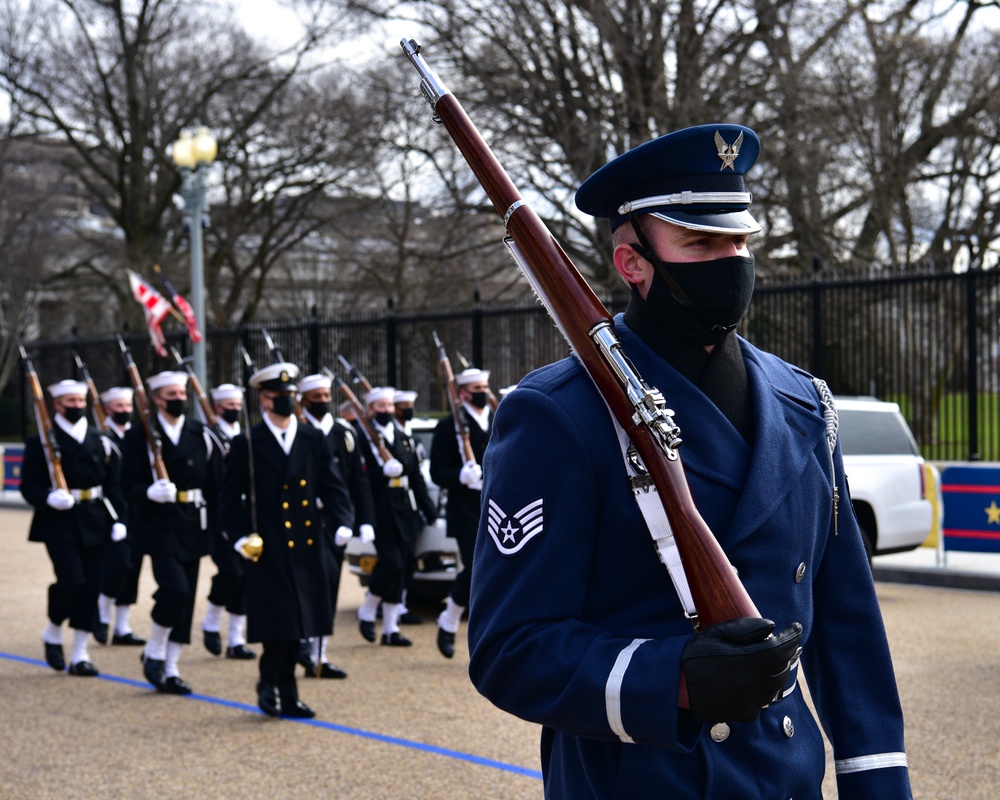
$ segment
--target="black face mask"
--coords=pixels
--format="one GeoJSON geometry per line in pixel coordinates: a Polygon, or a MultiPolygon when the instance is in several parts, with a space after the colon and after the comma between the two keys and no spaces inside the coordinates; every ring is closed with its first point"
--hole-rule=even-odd
{"type": "Polygon", "coordinates": [[[411,421],[414,417],[414,408],[408,408],[401,411],[401,419],[404,421],[411,421]]]}
{"type": "Polygon", "coordinates": [[[71,424],[74,424],[84,417],[86,410],[85,408],[69,407],[65,407],[62,412],[63,417],[71,424]]]}
{"type": "Polygon", "coordinates": [[[710,261],[685,263],[659,262],[688,299],[687,303],[678,298],[656,268],[644,305],[648,312],[667,332],[680,339],[699,345],[716,345],[734,330],[748,309],[754,286],[754,256],[731,256],[710,261]]]}
{"type": "Polygon", "coordinates": [[[330,411],[330,402],[310,402],[307,407],[310,414],[318,420],[322,420],[330,411]]]}
{"type": "Polygon", "coordinates": [[[165,401],[165,410],[166,414],[174,418],[179,418],[185,414],[186,400],[177,398],[174,399],[169,399],[165,401]]]}
{"type": "Polygon", "coordinates": [[[222,419],[229,424],[234,424],[239,421],[241,414],[241,410],[237,409],[227,408],[222,411],[222,419]]]}
{"type": "Polygon", "coordinates": [[[385,427],[391,424],[394,419],[394,412],[376,412],[374,416],[375,420],[380,426],[385,427]]]}
{"type": "Polygon", "coordinates": [[[129,412],[122,411],[120,412],[114,412],[111,416],[112,421],[121,428],[130,422],[132,414],[129,412]]]}
{"type": "Polygon", "coordinates": [[[289,417],[295,412],[295,397],[291,395],[281,395],[273,399],[273,405],[272,410],[275,415],[282,417],[289,417]]]}
{"type": "Polygon", "coordinates": [[[470,392],[470,403],[477,408],[482,409],[486,407],[488,403],[488,393],[484,391],[479,392],[470,392]]]}

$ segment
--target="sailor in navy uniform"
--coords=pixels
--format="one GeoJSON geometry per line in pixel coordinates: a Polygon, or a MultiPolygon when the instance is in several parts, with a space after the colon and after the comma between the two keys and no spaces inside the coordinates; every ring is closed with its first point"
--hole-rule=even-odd
{"type": "MultiPolygon", "coordinates": [[[[246,605],[243,561],[233,549],[232,543],[225,540],[218,526],[213,526],[211,557],[217,568],[217,573],[212,578],[205,616],[202,623],[203,644],[210,653],[219,657],[223,652],[221,632],[223,611],[228,612],[226,658],[242,660],[253,660],[257,654],[247,646],[246,631],[246,605]]],[[[228,442],[241,432],[240,421],[244,399],[243,388],[224,382],[210,391],[220,430],[228,442]]]]}
{"type": "Polygon", "coordinates": [[[382,603],[382,645],[394,647],[409,647],[413,642],[399,632],[399,626],[408,566],[413,558],[416,539],[425,522],[430,525],[437,520],[437,509],[431,501],[419,465],[413,442],[394,423],[393,387],[376,387],[364,396],[369,419],[377,436],[381,437],[391,457],[384,461],[378,454],[377,443],[368,441],[363,428],[359,427],[358,435],[365,438],[362,450],[375,508],[375,543],[378,555],[364,602],[358,611],[360,634],[369,642],[375,642],[375,624],[378,606],[382,603]]]}
{"type": "MultiPolygon", "coordinates": [[[[299,384],[301,403],[306,421],[325,434],[337,470],[347,486],[354,515],[354,529],[343,527],[334,531],[324,527],[324,541],[328,564],[331,600],[331,631],[335,621],[340,580],[346,544],[355,533],[364,541],[374,541],[374,506],[355,430],[349,423],[337,421],[331,412],[332,392],[332,378],[323,374],[313,374],[302,379],[299,384]]],[[[310,643],[310,663],[306,668],[306,676],[330,679],[345,679],[348,672],[329,661],[327,652],[330,636],[313,637],[310,643]]]]}
{"type": "Polygon", "coordinates": [[[310,425],[299,424],[295,414],[299,367],[288,362],[278,362],[256,372],[249,381],[258,392],[264,421],[234,439],[226,463],[221,499],[221,526],[239,554],[252,558],[246,547],[247,538],[256,531],[263,541],[258,561],[245,561],[249,641],[262,643],[263,651],[259,660],[258,705],[267,715],[312,718],[316,713],[299,698],[295,670],[300,640],[330,634],[332,614],[327,563],[323,542],[324,522],[334,531],[354,524],[346,486],[337,471],[325,435],[310,425]],[[253,485],[251,489],[251,452],[253,485]]]}
{"type": "Polygon", "coordinates": [[[441,488],[447,490],[446,518],[448,535],[456,539],[463,565],[447,598],[445,608],[438,617],[437,646],[446,659],[454,656],[455,638],[462,615],[468,606],[476,535],[479,526],[483,480],[482,463],[492,428],[493,412],[489,405],[489,371],[469,367],[455,377],[462,406],[457,410],[469,432],[470,443],[475,459],[465,462],[457,439],[454,417],[449,415],[441,420],[435,428],[431,446],[431,479],[441,488]]]}
{"type": "Polygon", "coordinates": [[[819,800],[825,762],[822,735],[796,683],[800,666],[834,751],[839,795],[852,800],[910,799],[901,709],[870,567],[847,491],[832,399],[824,384],[740,338],[734,330],[749,304],[754,272],[746,238],[757,230],[742,177],[757,157],[760,141],[749,127],[721,124],[683,129],[638,147],[599,170],[582,185],[576,197],[581,211],[611,220],[615,267],[633,289],[628,309],[614,321],[624,352],[647,383],[661,390],[683,435],[681,454],[694,501],[765,619],[736,619],[694,634],[670,575],[659,561],[626,468],[627,436],[620,439],[605,402],[578,361],[569,358],[528,375],[500,404],[484,466],[484,509],[474,563],[469,631],[471,679],[497,706],[542,725],[541,752],[546,798],[776,798],[819,800]]]}
{"type": "Polygon", "coordinates": [[[68,490],[54,487],[46,454],[38,434],[26,439],[20,491],[25,499],[35,510],[29,530],[29,540],[45,543],[55,574],[55,581],[48,589],[48,624],[42,635],[46,662],[58,672],[66,669],[61,626],[68,620],[73,636],[68,672],[73,675],[87,677],[99,675],[89,656],[87,643],[97,618],[97,604],[105,547],[126,538],[126,507],[120,491],[117,453],[109,441],[87,423],[86,415],[87,384],[66,379],[47,387],[53,402],[53,432],[68,490]]]}
{"type": "Polygon", "coordinates": [[[210,523],[216,512],[216,495],[221,474],[222,449],[204,424],[186,414],[188,373],[166,371],[150,377],[147,382],[155,418],[150,422],[159,435],[162,446],[162,456],[168,478],[155,479],[149,445],[142,425],[134,425],[125,436],[122,486],[141,524],[145,552],[149,555],[157,588],[151,613],[151,633],[141,656],[144,676],[160,693],[188,695],[193,691],[178,671],[183,645],[189,644],[201,558],[210,551],[210,523]]]}
{"type": "MultiPolygon", "coordinates": [[[[130,624],[130,611],[137,599],[142,555],[139,525],[133,524],[129,526],[127,538],[106,548],[98,605],[99,622],[95,628],[94,636],[101,644],[106,644],[114,610],[114,624],[111,642],[115,645],[140,646],[145,645],[145,639],[135,635],[130,624]]],[[[133,411],[133,389],[129,387],[112,387],[99,395],[105,412],[106,428],[105,435],[115,448],[116,458],[120,460],[125,434],[131,426],[131,419],[133,411]]]]}

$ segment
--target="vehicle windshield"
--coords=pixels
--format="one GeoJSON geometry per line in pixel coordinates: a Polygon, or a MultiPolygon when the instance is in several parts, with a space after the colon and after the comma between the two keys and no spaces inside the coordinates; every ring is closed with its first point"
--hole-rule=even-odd
{"type": "Polygon", "coordinates": [[[844,455],[920,455],[904,419],[899,414],[882,411],[838,408],[838,415],[840,424],[839,431],[844,455]]]}

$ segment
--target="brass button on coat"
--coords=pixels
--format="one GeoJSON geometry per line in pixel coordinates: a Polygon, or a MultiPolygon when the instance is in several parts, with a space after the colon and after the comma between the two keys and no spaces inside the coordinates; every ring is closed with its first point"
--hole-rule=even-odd
{"type": "Polygon", "coordinates": [[[282,503],[282,508],[286,510],[289,508],[289,503],[286,501],[282,503]]]}
{"type": "Polygon", "coordinates": [[[287,544],[288,546],[288,548],[294,548],[295,544],[296,543],[292,540],[289,540],[287,544]]]}
{"type": "Polygon", "coordinates": [[[287,528],[285,529],[289,529],[293,526],[292,525],[291,521],[285,521],[284,526],[287,528]]]}

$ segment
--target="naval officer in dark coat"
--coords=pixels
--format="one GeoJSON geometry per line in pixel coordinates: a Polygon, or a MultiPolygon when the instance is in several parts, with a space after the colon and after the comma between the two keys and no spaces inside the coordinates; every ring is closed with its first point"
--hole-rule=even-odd
{"type": "Polygon", "coordinates": [[[117,451],[106,438],[88,424],[85,414],[88,386],[81,382],[65,380],[47,387],[54,407],[53,432],[68,490],[55,488],[39,434],[26,439],[20,492],[35,510],[29,531],[29,540],[45,543],[56,577],[48,592],[48,624],[42,635],[46,660],[53,669],[61,671],[66,668],[62,639],[62,624],[68,620],[74,635],[68,671],[73,675],[88,677],[99,673],[90,660],[86,643],[97,619],[97,603],[105,548],[126,538],[126,505],[120,493],[117,451]]]}
{"type": "Polygon", "coordinates": [[[249,383],[258,391],[263,421],[234,439],[226,463],[221,498],[221,528],[238,552],[248,559],[245,566],[249,642],[261,642],[263,651],[259,662],[258,705],[267,715],[312,718],[316,713],[299,699],[295,671],[300,640],[330,634],[332,611],[327,560],[324,551],[324,514],[330,530],[353,526],[353,514],[346,486],[337,471],[324,434],[310,425],[301,425],[294,416],[299,368],[289,362],[280,362],[255,372],[249,383]],[[259,556],[246,545],[255,532],[262,539],[259,556]]]}

